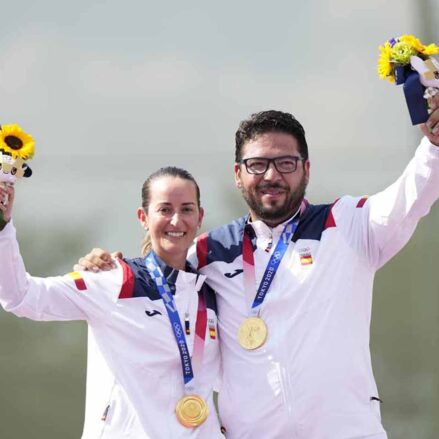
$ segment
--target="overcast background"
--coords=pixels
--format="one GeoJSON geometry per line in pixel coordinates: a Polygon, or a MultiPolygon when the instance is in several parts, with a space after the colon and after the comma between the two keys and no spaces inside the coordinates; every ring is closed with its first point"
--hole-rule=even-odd
{"type": "MultiPolygon", "coordinates": [[[[311,179],[307,197],[313,202],[330,202],[342,194],[371,194],[395,180],[410,158],[420,138],[419,130],[411,125],[401,89],[378,79],[376,69],[378,46],[390,37],[412,32],[426,43],[439,42],[439,4],[432,0],[355,0],[271,1],[175,2],[80,0],[69,2],[43,0],[36,2],[2,2],[0,50],[0,124],[17,123],[34,136],[37,145],[32,178],[18,183],[14,218],[28,270],[34,275],[51,275],[69,271],[74,262],[94,246],[122,250],[126,256],[138,255],[141,236],[135,213],[140,201],[140,188],[146,177],[160,166],[174,164],[189,169],[200,183],[206,215],[204,228],[218,225],[246,212],[233,183],[234,133],[240,121],[256,111],[273,108],[291,112],[304,124],[310,149],[311,179]]],[[[373,364],[382,399],[383,422],[391,438],[437,438],[439,434],[439,306],[437,261],[439,256],[437,229],[439,214],[437,205],[420,225],[411,243],[377,275],[372,332],[373,364]]],[[[0,312],[0,438],[79,438],[82,429],[85,369],[86,329],[83,323],[34,323],[0,312]]]]}

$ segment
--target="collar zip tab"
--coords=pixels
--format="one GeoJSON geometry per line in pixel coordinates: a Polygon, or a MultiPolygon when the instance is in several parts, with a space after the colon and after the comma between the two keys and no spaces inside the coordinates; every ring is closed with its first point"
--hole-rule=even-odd
{"type": "Polygon", "coordinates": [[[273,233],[271,230],[270,235],[270,236],[267,244],[265,250],[265,252],[269,253],[272,247],[273,243],[273,233]]]}

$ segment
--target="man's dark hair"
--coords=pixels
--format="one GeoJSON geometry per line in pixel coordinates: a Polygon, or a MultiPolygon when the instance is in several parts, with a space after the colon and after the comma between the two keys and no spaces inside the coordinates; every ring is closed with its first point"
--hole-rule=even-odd
{"type": "Polygon", "coordinates": [[[242,158],[242,150],[245,143],[254,139],[261,134],[272,132],[278,132],[290,134],[297,140],[300,154],[304,160],[308,159],[308,147],[306,142],[304,129],[298,120],[292,114],[274,110],[270,110],[252,114],[250,118],[241,122],[235,136],[235,162],[239,163],[242,158]]]}

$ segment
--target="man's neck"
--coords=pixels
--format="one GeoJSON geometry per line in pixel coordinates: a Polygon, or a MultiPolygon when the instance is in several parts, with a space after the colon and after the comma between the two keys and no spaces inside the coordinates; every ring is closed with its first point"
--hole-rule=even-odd
{"type": "Polygon", "coordinates": [[[264,219],[259,217],[252,211],[250,211],[250,218],[251,222],[260,221],[264,222],[268,227],[273,228],[274,228],[290,219],[291,219],[297,216],[300,212],[301,206],[299,205],[300,206],[289,214],[281,218],[278,218],[270,220],[264,219]]]}

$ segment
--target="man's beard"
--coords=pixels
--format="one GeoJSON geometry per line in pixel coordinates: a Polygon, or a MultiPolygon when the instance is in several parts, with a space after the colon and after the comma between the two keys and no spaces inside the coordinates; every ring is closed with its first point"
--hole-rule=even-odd
{"type": "Polygon", "coordinates": [[[264,189],[281,189],[286,191],[286,199],[282,205],[276,206],[275,202],[268,208],[263,206],[258,200],[258,198],[254,192],[247,191],[244,187],[241,188],[241,192],[244,199],[252,212],[255,214],[256,218],[265,222],[270,225],[274,225],[279,224],[294,215],[300,206],[300,204],[304,197],[307,185],[306,178],[304,174],[296,189],[291,191],[289,187],[278,183],[270,184],[263,184],[254,189],[257,191],[264,189]]]}

